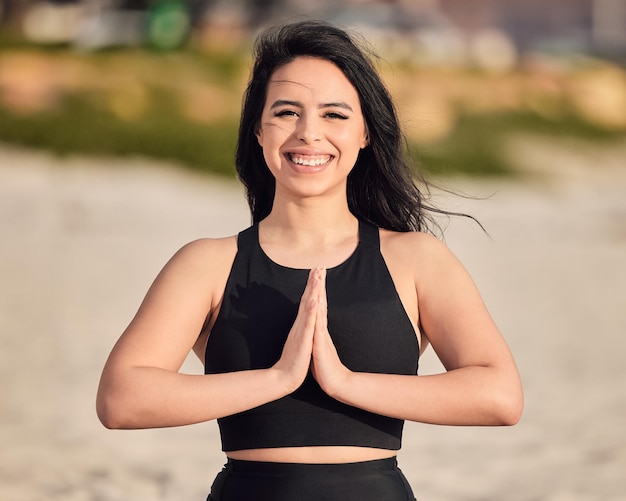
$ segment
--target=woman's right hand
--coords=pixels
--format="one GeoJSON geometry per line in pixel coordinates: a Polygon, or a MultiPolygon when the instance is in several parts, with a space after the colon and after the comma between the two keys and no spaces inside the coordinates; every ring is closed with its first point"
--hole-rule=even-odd
{"type": "Polygon", "coordinates": [[[306,377],[310,367],[315,326],[321,288],[323,284],[321,267],[311,269],[300,303],[297,316],[287,338],[280,358],[273,368],[281,372],[281,380],[285,381],[289,393],[295,391],[303,382],[306,377]]]}

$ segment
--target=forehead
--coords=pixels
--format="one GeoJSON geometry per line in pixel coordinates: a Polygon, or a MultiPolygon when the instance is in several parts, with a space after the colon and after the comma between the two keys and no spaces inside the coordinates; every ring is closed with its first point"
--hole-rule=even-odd
{"type": "Polygon", "coordinates": [[[342,71],[333,63],[324,59],[309,57],[298,57],[292,61],[277,68],[272,75],[268,84],[268,95],[284,92],[293,92],[312,95],[322,98],[336,98],[340,97],[344,100],[349,99],[354,102],[359,102],[359,97],[357,91],[342,71]]]}

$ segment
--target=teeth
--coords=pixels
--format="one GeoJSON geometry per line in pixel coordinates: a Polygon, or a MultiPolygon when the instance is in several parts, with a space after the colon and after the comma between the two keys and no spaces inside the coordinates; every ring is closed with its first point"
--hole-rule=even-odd
{"type": "Polygon", "coordinates": [[[317,166],[325,164],[330,161],[331,157],[330,155],[321,155],[315,156],[290,154],[289,156],[290,160],[296,164],[306,166],[317,166]]]}

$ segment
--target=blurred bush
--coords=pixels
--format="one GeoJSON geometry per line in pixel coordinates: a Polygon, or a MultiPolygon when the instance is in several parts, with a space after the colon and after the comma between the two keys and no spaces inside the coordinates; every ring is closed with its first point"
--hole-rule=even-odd
{"type": "MultiPolygon", "coordinates": [[[[143,48],[119,48],[87,53],[60,46],[49,48],[7,44],[0,46],[0,139],[4,142],[45,149],[61,154],[71,153],[141,155],[173,160],[204,171],[232,175],[238,116],[249,65],[248,54],[233,50],[159,52],[143,48]]],[[[394,94],[407,136],[410,153],[424,169],[439,173],[463,173],[473,175],[499,175],[512,173],[504,151],[507,137],[520,131],[546,135],[570,136],[593,141],[620,140],[626,135],[626,74],[621,67],[603,61],[581,60],[567,63],[535,59],[515,69],[494,72],[460,67],[420,68],[410,64],[383,68],[384,76],[394,94]]]]}
{"type": "Polygon", "coordinates": [[[41,51],[35,48],[7,50],[0,52],[0,137],[2,141],[49,150],[61,154],[73,153],[142,155],[173,160],[192,167],[222,174],[232,174],[234,150],[243,79],[239,73],[244,64],[232,57],[212,56],[190,52],[160,53],[141,50],[113,50],[105,52],[82,54],[63,49],[41,51]]]}

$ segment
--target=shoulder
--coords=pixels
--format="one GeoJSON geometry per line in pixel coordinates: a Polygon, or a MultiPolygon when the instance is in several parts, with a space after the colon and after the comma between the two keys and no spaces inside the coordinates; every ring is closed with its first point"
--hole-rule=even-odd
{"type": "Polygon", "coordinates": [[[218,238],[204,238],[192,241],[186,244],[177,251],[172,258],[172,260],[186,262],[198,265],[206,263],[207,258],[216,259],[227,258],[230,254],[234,254],[237,249],[237,235],[218,238]]]}
{"type": "Polygon", "coordinates": [[[453,273],[465,273],[464,268],[458,259],[445,243],[433,235],[422,232],[396,232],[380,229],[381,252],[389,265],[402,266],[406,273],[411,273],[417,282],[423,283],[440,279],[442,275],[453,273]]]}
{"type": "Polygon", "coordinates": [[[405,258],[426,258],[431,259],[445,256],[452,253],[443,242],[434,236],[427,233],[414,231],[408,232],[397,232],[389,230],[380,229],[380,234],[381,250],[385,253],[401,256],[405,258]]]}
{"type": "Polygon", "coordinates": [[[161,273],[161,277],[174,276],[182,278],[191,283],[195,282],[210,283],[229,271],[237,251],[237,236],[230,236],[221,238],[203,238],[188,243],[179,249],[166,264],[161,273]]]}
{"type": "Polygon", "coordinates": [[[202,318],[218,304],[224,289],[237,249],[237,236],[216,239],[208,238],[196,240],[185,245],[176,252],[160,271],[149,290],[141,309],[148,310],[152,307],[157,308],[153,311],[185,311],[187,315],[193,315],[199,311],[202,318]]]}

